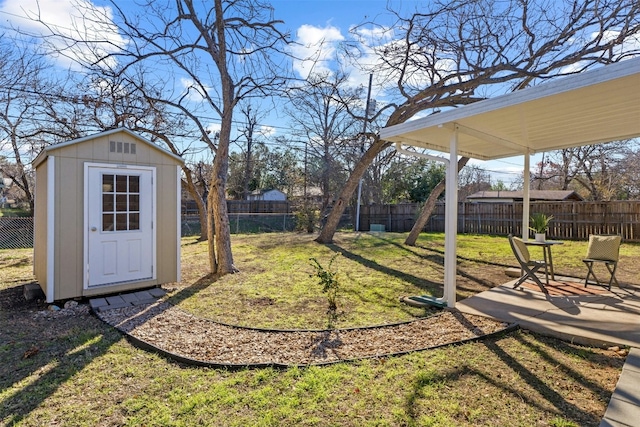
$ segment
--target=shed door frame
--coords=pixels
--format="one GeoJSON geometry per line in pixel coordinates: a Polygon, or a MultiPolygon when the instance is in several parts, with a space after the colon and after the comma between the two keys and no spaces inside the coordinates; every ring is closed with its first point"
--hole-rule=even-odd
{"type": "MultiPolygon", "coordinates": [[[[106,286],[110,286],[138,281],[156,280],[156,228],[157,196],[156,198],[156,167],[146,166],[97,163],[87,162],[84,165],[84,201],[83,205],[84,217],[84,246],[83,250],[84,256],[84,272],[83,289],[87,289],[106,286]],[[92,224],[90,199],[96,200],[96,191],[101,192],[100,188],[90,188],[90,174],[100,173],[101,177],[104,173],[116,175],[120,172],[123,175],[135,175],[136,171],[151,178],[151,186],[150,191],[139,195],[151,198],[149,216],[151,228],[147,237],[150,241],[148,245],[144,245],[150,250],[146,254],[150,259],[150,269],[144,273],[129,275],[128,278],[112,280],[104,279],[96,280],[96,275],[91,276],[91,265],[92,255],[90,251],[91,245],[90,238],[92,233],[98,233],[103,231],[92,229],[101,227],[101,224],[92,224]]],[[[102,194],[97,199],[101,202],[102,194]]],[[[96,222],[94,217],[93,222],[96,222]]]]}

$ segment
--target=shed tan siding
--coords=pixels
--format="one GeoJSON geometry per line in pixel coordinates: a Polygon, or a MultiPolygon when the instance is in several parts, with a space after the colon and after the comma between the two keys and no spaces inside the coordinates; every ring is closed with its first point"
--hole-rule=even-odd
{"type": "Polygon", "coordinates": [[[40,167],[36,169],[35,194],[34,196],[36,201],[34,215],[34,273],[45,295],[47,291],[47,225],[47,204],[48,200],[47,189],[47,179],[48,163],[44,163],[40,167]]]}
{"type": "MultiPolygon", "coordinates": [[[[55,263],[56,267],[54,276],[55,290],[54,300],[57,300],[131,290],[175,281],[177,277],[178,246],[176,241],[178,222],[176,211],[176,195],[181,190],[177,188],[177,160],[124,132],[97,137],[83,142],[58,148],[52,147],[49,151],[49,156],[55,156],[55,210],[56,226],[54,243],[55,263]],[[155,228],[157,257],[154,267],[156,279],[85,289],[83,285],[84,239],[84,166],[85,162],[110,164],[150,166],[156,168],[155,197],[156,219],[155,228]],[[136,144],[136,154],[114,153],[109,151],[110,140],[136,144]]],[[[47,166],[46,161],[38,166],[38,177],[47,166]]],[[[46,263],[39,262],[38,271],[46,267],[46,263]]],[[[40,224],[47,223],[41,219],[36,219],[39,231],[40,224]]],[[[41,252],[36,248],[36,255],[40,261],[41,252]]],[[[40,237],[46,238],[46,233],[36,238],[36,243],[40,237]]],[[[40,284],[44,287],[42,280],[39,275],[40,284]]]]}

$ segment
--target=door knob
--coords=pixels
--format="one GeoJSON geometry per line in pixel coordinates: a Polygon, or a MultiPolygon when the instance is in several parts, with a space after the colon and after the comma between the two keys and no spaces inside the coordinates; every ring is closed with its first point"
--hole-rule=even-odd
{"type": "Polygon", "coordinates": [[[97,229],[94,225],[90,230],[93,232],[97,231],[97,229]]]}

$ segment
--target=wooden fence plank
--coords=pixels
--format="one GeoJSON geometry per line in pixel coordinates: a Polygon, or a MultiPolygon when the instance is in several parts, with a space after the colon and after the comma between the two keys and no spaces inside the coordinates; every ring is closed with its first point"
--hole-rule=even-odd
{"type": "MultiPolygon", "coordinates": [[[[586,202],[569,201],[565,202],[531,202],[530,213],[540,212],[553,216],[547,236],[552,239],[571,240],[587,240],[590,234],[612,234],[621,235],[624,241],[640,241],[640,200],[628,201],[586,202]]],[[[458,227],[459,233],[506,235],[510,233],[517,235],[522,235],[522,203],[481,203],[459,202],[458,227]]],[[[420,204],[399,204],[397,205],[369,205],[361,207],[361,230],[368,230],[370,224],[384,224],[387,231],[406,232],[411,229],[419,214],[420,204]]],[[[443,232],[445,215],[444,203],[438,203],[424,230],[443,232]]]]}

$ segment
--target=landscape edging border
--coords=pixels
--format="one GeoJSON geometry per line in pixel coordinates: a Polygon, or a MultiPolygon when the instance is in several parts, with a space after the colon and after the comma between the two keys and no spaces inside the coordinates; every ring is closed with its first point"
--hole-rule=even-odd
{"type": "MultiPolygon", "coordinates": [[[[518,323],[509,324],[504,328],[491,333],[436,345],[408,350],[352,358],[305,364],[269,362],[236,364],[195,359],[173,353],[134,336],[119,327],[112,325],[100,317],[100,315],[92,310],[98,318],[124,335],[129,342],[137,348],[154,353],[177,362],[193,366],[231,370],[273,368],[279,369],[298,368],[304,368],[314,366],[327,366],[342,363],[351,363],[363,360],[401,356],[407,354],[478,341],[482,339],[495,337],[515,331],[521,327],[518,323]]],[[[224,326],[250,330],[269,332],[323,332],[332,330],[284,330],[253,328],[226,324],[212,321],[224,326]]],[[[407,321],[391,324],[339,329],[335,331],[347,331],[372,329],[407,324],[415,321],[407,321]]]]}

